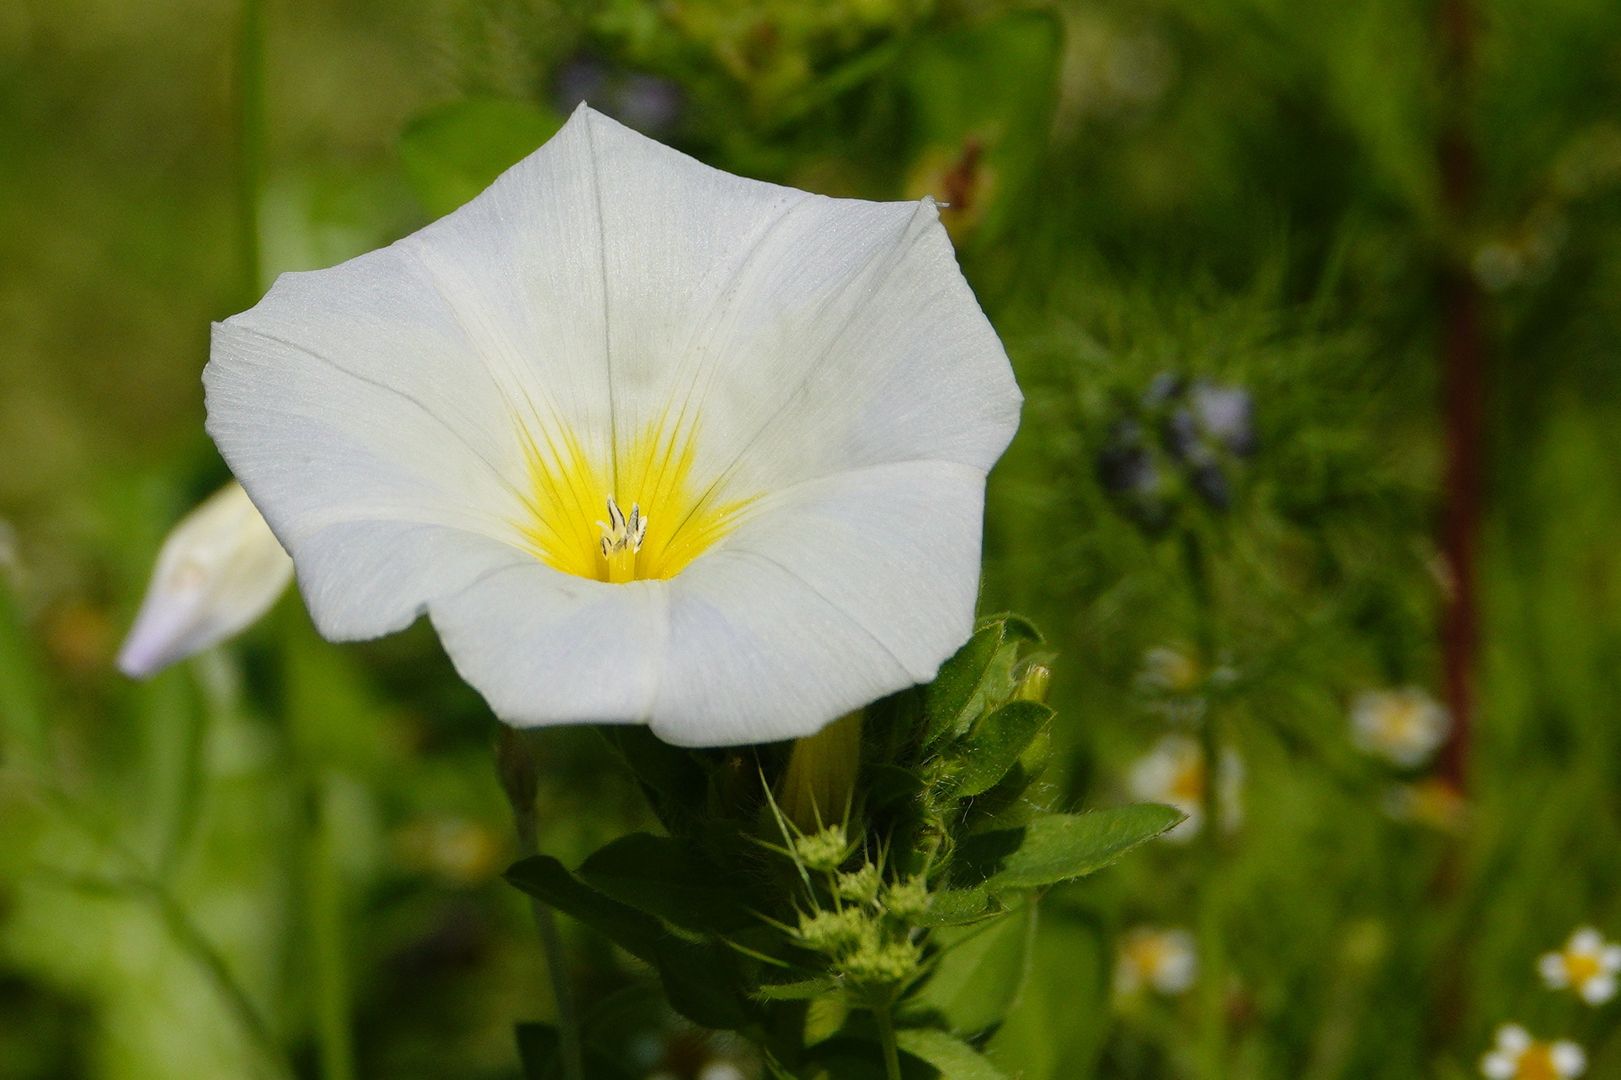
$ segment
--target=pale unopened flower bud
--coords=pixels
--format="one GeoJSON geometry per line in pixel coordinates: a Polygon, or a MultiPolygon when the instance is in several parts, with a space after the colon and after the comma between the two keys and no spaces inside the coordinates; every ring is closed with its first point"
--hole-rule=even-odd
{"type": "Polygon", "coordinates": [[[264,615],[293,579],[293,564],[239,483],[232,482],[208,499],[177,524],[163,543],[143,605],[117,659],[119,669],[132,678],[143,678],[233,636],[264,615]]]}

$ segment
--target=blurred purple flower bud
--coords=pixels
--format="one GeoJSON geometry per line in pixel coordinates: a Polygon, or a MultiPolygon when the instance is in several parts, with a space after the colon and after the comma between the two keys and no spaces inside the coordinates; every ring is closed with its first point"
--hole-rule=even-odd
{"type": "Polygon", "coordinates": [[[606,112],[612,73],[606,64],[590,54],[581,54],[563,63],[555,74],[553,90],[554,103],[560,115],[568,115],[583,101],[606,112]]]}
{"type": "Polygon", "coordinates": [[[1162,425],[1162,435],[1167,451],[1177,459],[1185,461],[1193,458],[1199,448],[1200,438],[1199,426],[1196,422],[1193,414],[1187,407],[1178,407],[1167,415],[1162,425]]]}
{"type": "Polygon", "coordinates": [[[1186,387],[1186,380],[1178,373],[1166,371],[1156,375],[1142,395],[1142,402],[1145,407],[1154,408],[1182,395],[1186,387]]]}
{"type": "Polygon", "coordinates": [[[675,127],[681,113],[684,99],[680,88],[671,81],[647,74],[633,74],[626,78],[613,103],[619,120],[628,126],[652,137],[667,132],[675,127]]]}
{"type": "Polygon", "coordinates": [[[1217,462],[1207,461],[1192,468],[1190,478],[1192,487],[1213,509],[1226,510],[1231,506],[1231,490],[1225,473],[1217,462]]]}
{"type": "Polygon", "coordinates": [[[1191,403],[1200,427],[1206,435],[1219,441],[1231,452],[1241,457],[1254,453],[1257,443],[1253,419],[1253,399],[1251,394],[1242,387],[1217,385],[1201,380],[1192,385],[1191,403]]]}

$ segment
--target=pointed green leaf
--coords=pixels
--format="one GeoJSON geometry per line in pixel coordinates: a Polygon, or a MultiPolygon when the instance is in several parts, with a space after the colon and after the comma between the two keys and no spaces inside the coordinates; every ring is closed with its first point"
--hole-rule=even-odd
{"type": "Polygon", "coordinates": [[[991,789],[1012,769],[1031,742],[1051,720],[1052,710],[1043,704],[1027,701],[1013,701],[985,716],[957,747],[965,759],[954,778],[952,794],[962,798],[979,795],[991,789]]]}
{"type": "Polygon", "coordinates": [[[722,933],[756,923],[738,901],[738,891],[726,874],[690,844],[674,838],[634,832],[613,841],[586,858],[576,873],[583,882],[609,897],[685,929],[722,933]]]}
{"type": "Polygon", "coordinates": [[[611,898],[581,882],[556,860],[548,856],[536,855],[522,860],[510,867],[505,876],[515,887],[591,927],[647,963],[656,963],[657,945],[668,934],[655,918],[611,898]]]}
{"type": "Polygon", "coordinates": [[[830,977],[820,977],[791,982],[775,983],[764,983],[755,989],[754,996],[761,1001],[792,1001],[809,1000],[831,992],[837,987],[836,981],[830,977]]]}
{"type": "Polygon", "coordinates": [[[983,624],[959,651],[943,664],[933,683],[927,687],[925,699],[926,723],[923,743],[926,748],[947,737],[961,734],[991,707],[1006,700],[1014,690],[1012,673],[1018,654],[1020,634],[1008,641],[1008,619],[997,619],[983,624]]]}
{"type": "Polygon", "coordinates": [[[1169,830],[1185,817],[1179,810],[1156,804],[1144,804],[1078,814],[1045,814],[1019,829],[1002,829],[973,835],[964,840],[957,851],[954,873],[964,882],[982,881],[989,891],[1039,887],[1084,876],[1112,863],[1126,852],[1169,830]]]}
{"type": "Polygon", "coordinates": [[[963,925],[980,921],[1000,911],[989,894],[982,886],[970,888],[949,888],[940,890],[932,894],[929,908],[914,920],[917,925],[929,927],[963,925]]]}
{"type": "Polygon", "coordinates": [[[937,1070],[941,1080],[1007,1080],[1006,1074],[965,1042],[944,1031],[920,1028],[897,1031],[897,1043],[902,1051],[937,1070]]]}
{"type": "Polygon", "coordinates": [[[1035,926],[1035,908],[1029,905],[1021,912],[986,925],[938,931],[933,939],[943,947],[933,972],[909,1005],[939,1016],[951,1030],[971,1035],[986,1030],[1000,1022],[1017,998],[1029,970],[1030,943],[1035,926]]]}
{"type": "Polygon", "coordinates": [[[657,969],[671,1007],[698,1025],[719,1030],[738,1030],[759,1022],[759,1009],[740,992],[737,974],[738,957],[724,946],[713,942],[695,943],[667,936],[656,944],[652,962],[657,969]]]}

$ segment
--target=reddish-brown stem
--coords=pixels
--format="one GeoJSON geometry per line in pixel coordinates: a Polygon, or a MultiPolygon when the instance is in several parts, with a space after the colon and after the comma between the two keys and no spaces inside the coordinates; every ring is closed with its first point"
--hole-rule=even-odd
{"type": "Polygon", "coordinates": [[[1440,761],[1441,776],[1465,791],[1475,714],[1474,687],[1479,616],[1476,585],[1476,560],[1483,505],[1484,371],[1486,354],[1480,289],[1462,255],[1474,214],[1478,163],[1468,120],[1476,29],[1471,0],[1441,0],[1439,15],[1444,92],[1448,103],[1437,144],[1447,242],[1440,262],[1438,295],[1441,308],[1440,350],[1446,445],[1446,472],[1440,537],[1448,582],[1441,631],[1446,695],[1455,726],[1440,761]]]}

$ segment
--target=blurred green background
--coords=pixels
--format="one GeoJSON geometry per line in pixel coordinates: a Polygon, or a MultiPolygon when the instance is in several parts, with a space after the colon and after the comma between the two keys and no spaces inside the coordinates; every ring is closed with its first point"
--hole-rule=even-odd
{"type": "MultiPolygon", "coordinates": [[[[1621,1076],[1621,1017],[1540,987],[1534,960],[1583,922],[1621,931],[1621,7],[1608,0],[994,2],[990,1],[313,0],[5,0],[0,28],[0,1078],[262,1076],[268,1047],[287,1048],[299,1076],[517,1076],[511,1023],[552,1010],[521,901],[498,877],[514,853],[489,756],[495,725],[423,628],[364,647],[322,644],[293,596],[240,641],[138,685],[111,667],[164,531],[227,474],[201,431],[208,323],[249,305],[276,271],[326,265],[388,241],[456,205],[546,136],[580,98],[719,167],[832,195],[941,198],[967,275],[1006,342],[1029,402],[1016,444],[991,479],[984,608],[1029,614],[1056,650],[1054,803],[1076,808],[1128,801],[1132,763],[1208,709],[1243,761],[1243,820],[1211,851],[1167,842],[1044,899],[1017,1006],[987,1052],[1018,1077],[1459,1077],[1474,1074],[1495,1025],[1512,1019],[1586,1045],[1594,1078],[1621,1076]],[[1462,770],[1386,765],[1353,745],[1347,705],[1363,689],[1414,684],[1443,695],[1442,613],[1456,581],[1436,539],[1447,492],[1443,350],[1478,329],[1463,359],[1486,385],[1483,438],[1453,444],[1486,477],[1478,538],[1478,707],[1462,770]],[[1155,404],[1176,378],[1243,389],[1254,413],[1254,448],[1199,472],[1162,445],[1155,404]],[[1224,942],[1227,972],[1179,996],[1112,993],[1115,943],[1135,924],[1196,927],[1224,942]],[[1169,647],[1189,658],[1187,681],[1143,679],[1145,655],[1169,647]]],[[[552,737],[542,797],[543,846],[567,862],[647,818],[636,793],[588,731],[552,737]]],[[[626,1059],[684,1080],[729,1052],[645,1008],[626,1009],[626,1059]]],[[[574,974],[589,997],[636,983],[628,961],[570,927],[574,974]]]]}

